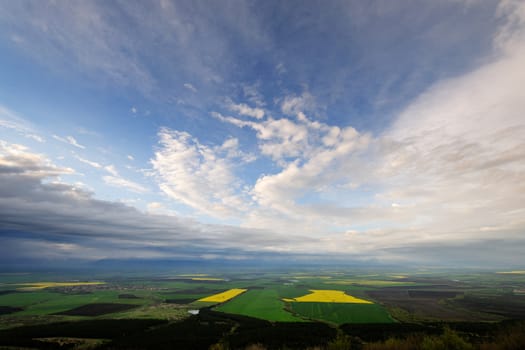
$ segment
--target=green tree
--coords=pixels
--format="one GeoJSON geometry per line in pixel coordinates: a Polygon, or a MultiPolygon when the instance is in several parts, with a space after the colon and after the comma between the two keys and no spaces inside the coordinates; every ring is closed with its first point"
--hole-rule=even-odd
{"type": "Polygon", "coordinates": [[[355,348],[356,347],[352,347],[353,341],[352,343],[352,338],[339,329],[338,328],[336,338],[331,341],[327,344],[326,350],[354,350],[355,348]]]}
{"type": "Polygon", "coordinates": [[[423,339],[421,346],[421,350],[472,350],[473,346],[465,340],[459,336],[459,334],[448,327],[445,327],[442,335],[438,337],[432,336],[433,337],[428,336],[423,339]]]}

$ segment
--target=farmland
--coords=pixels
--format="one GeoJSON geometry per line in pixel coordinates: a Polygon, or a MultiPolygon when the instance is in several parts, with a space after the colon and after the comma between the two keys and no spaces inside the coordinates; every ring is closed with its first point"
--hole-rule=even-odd
{"type": "Polygon", "coordinates": [[[311,293],[300,297],[288,299],[288,298],[283,300],[290,302],[306,302],[329,303],[351,303],[368,304],[372,304],[372,302],[345,294],[345,292],[337,290],[311,290],[311,293]]]}
{"type": "Polygon", "coordinates": [[[202,298],[197,301],[202,302],[222,303],[234,298],[240,294],[244,293],[247,289],[242,289],[234,288],[221,293],[216,294],[202,298]]]}
{"type": "Polygon", "coordinates": [[[94,282],[46,282],[26,283],[22,283],[18,284],[17,290],[29,291],[57,287],[67,287],[84,286],[101,285],[106,283],[104,282],[96,281],[94,282]]]}
{"type": "MultiPolygon", "coordinates": [[[[198,272],[185,274],[177,272],[146,276],[132,274],[116,277],[98,275],[79,283],[80,276],[65,276],[54,280],[48,275],[31,274],[17,275],[0,275],[0,328],[6,329],[55,322],[65,323],[137,320],[181,323],[181,329],[191,324],[205,332],[212,332],[217,338],[228,324],[243,332],[244,323],[263,328],[274,323],[287,330],[309,329],[313,333],[322,324],[330,327],[338,327],[353,332],[357,326],[371,324],[398,325],[427,324],[434,322],[498,322],[507,319],[525,319],[525,297],[521,292],[525,287],[525,275],[517,273],[446,273],[425,271],[372,273],[368,271],[335,271],[312,273],[298,271],[240,272],[224,271],[198,272]],[[218,328],[208,330],[194,320],[198,317],[211,318],[218,328]],[[310,329],[305,324],[317,325],[310,329]]],[[[52,341],[61,334],[54,331],[45,335],[45,341],[52,341]]],[[[274,328],[267,328],[272,337],[281,337],[274,328]]],[[[332,337],[329,332],[319,337],[332,337]]]]}
{"type": "Polygon", "coordinates": [[[394,321],[385,310],[384,308],[376,304],[366,303],[368,304],[358,303],[338,303],[316,302],[295,302],[290,304],[292,311],[302,317],[312,320],[324,321],[335,324],[354,323],[392,323],[394,321]]]}
{"type": "Polygon", "coordinates": [[[271,321],[292,321],[299,322],[303,320],[284,310],[285,305],[279,298],[278,292],[273,289],[256,289],[248,292],[223,305],[216,308],[215,310],[228,313],[231,313],[259,318],[271,321]]]}

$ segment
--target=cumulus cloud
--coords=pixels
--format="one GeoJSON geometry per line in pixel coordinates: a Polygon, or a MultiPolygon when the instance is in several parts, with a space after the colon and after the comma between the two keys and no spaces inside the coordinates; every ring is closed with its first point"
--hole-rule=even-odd
{"type": "Polygon", "coordinates": [[[233,117],[225,116],[215,112],[213,116],[222,121],[242,128],[247,127],[256,131],[256,136],[259,142],[259,148],[262,154],[267,156],[284,167],[290,161],[294,162],[298,161],[301,162],[313,157],[324,150],[331,149],[338,146],[342,142],[358,134],[353,127],[341,128],[316,121],[311,120],[301,112],[298,112],[296,119],[282,118],[277,119],[271,118],[259,122],[245,121],[233,117]]]}
{"type": "Polygon", "coordinates": [[[237,150],[237,140],[233,139],[226,140],[223,145],[212,147],[204,145],[187,133],[166,128],[159,130],[160,146],[151,162],[158,177],[160,188],[169,196],[189,206],[209,215],[227,217],[247,209],[245,196],[242,192],[242,181],[235,176],[233,159],[243,159],[243,154],[237,150]]]}
{"type": "Polygon", "coordinates": [[[388,212],[383,208],[349,208],[347,203],[352,203],[355,189],[367,179],[367,173],[373,166],[370,157],[375,142],[371,135],[360,133],[352,127],[342,128],[311,120],[300,111],[295,119],[284,118],[276,119],[271,118],[258,122],[245,121],[215,113],[214,116],[220,120],[241,127],[248,127],[255,131],[261,153],[271,158],[281,169],[275,173],[261,175],[250,188],[250,193],[256,204],[253,210],[244,217],[244,225],[248,227],[270,227],[281,228],[286,227],[287,231],[304,232],[321,237],[332,231],[334,226],[358,224],[388,212]]]}
{"type": "Polygon", "coordinates": [[[525,201],[517,194],[525,191],[525,120],[523,116],[525,96],[521,88],[525,83],[525,50],[522,17],[524,5],[502,3],[502,12],[508,13],[512,7],[512,31],[505,25],[495,38],[494,47],[496,53],[491,61],[460,76],[439,81],[423,92],[400,112],[392,126],[378,135],[363,134],[350,127],[344,128],[310,120],[302,111],[306,110],[304,98],[296,96],[283,98],[282,113],[296,117],[248,121],[215,113],[215,117],[224,122],[255,131],[261,153],[271,158],[281,169],[275,173],[260,176],[249,190],[256,204],[247,215],[243,224],[250,227],[286,227],[324,238],[324,250],[337,252],[343,246],[350,251],[359,250],[381,252],[394,259],[395,252],[410,251],[416,255],[419,248],[437,246],[457,252],[464,248],[467,255],[474,251],[463,247],[475,241],[478,248],[486,244],[495,244],[494,239],[504,239],[523,246],[523,240],[519,234],[525,227],[523,216],[525,201]],[[342,228],[357,233],[350,236],[339,233],[342,228]]]}
{"type": "MultiPolygon", "coordinates": [[[[300,111],[296,120],[284,118],[278,119],[269,119],[258,123],[242,121],[231,117],[225,117],[215,114],[221,120],[242,127],[249,127],[255,130],[261,153],[268,156],[283,168],[280,172],[272,175],[264,175],[259,178],[251,190],[252,196],[260,206],[277,210],[281,213],[300,219],[305,215],[310,218],[318,218],[323,215],[305,213],[298,203],[301,198],[309,193],[321,193],[353,181],[359,181],[362,173],[362,163],[366,163],[362,153],[368,149],[371,139],[369,134],[361,134],[351,127],[341,128],[310,120],[300,111]]],[[[260,214],[251,216],[257,218],[260,214]]]]}

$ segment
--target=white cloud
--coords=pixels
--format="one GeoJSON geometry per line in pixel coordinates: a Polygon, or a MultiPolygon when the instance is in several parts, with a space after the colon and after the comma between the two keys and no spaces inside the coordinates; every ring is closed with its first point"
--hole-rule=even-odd
{"type": "Polygon", "coordinates": [[[197,89],[191,84],[189,83],[185,83],[184,86],[186,89],[194,93],[197,93],[197,89]]]}
{"type": "Polygon", "coordinates": [[[66,138],[67,142],[76,147],[81,149],[85,149],[85,146],[79,144],[75,138],[71,136],[66,136],[66,138]]]}
{"type": "Polygon", "coordinates": [[[237,152],[237,141],[233,139],[226,140],[223,145],[214,147],[205,146],[186,132],[177,131],[163,128],[159,132],[160,146],[151,162],[156,172],[161,190],[172,198],[202,212],[215,217],[229,217],[248,209],[245,196],[240,192],[243,183],[234,175],[234,168],[233,159],[238,159],[241,154],[237,152]]]}
{"type": "Polygon", "coordinates": [[[45,142],[45,139],[42,137],[38,135],[34,134],[26,134],[25,136],[28,138],[32,139],[38,142],[43,143],[45,142]]]}
{"type": "Polygon", "coordinates": [[[117,187],[124,188],[131,191],[139,193],[142,193],[147,192],[147,189],[141,185],[135,182],[128,180],[125,179],[119,176],[103,176],[103,179],[106,184],[117,187]]]}
{"type": "Polygon", "coordinates": [[[127,159],[131,161],[134,161],[135,160],[133,156],[131,155],[127,155],[127,159]]]}
{"type": "MultiPolygon", "coordinates": [[[[0,235],[7,237],[0,246],[0,254],[3,259],[38,258],[62,259],[67,258],[95,260],[106,258],[135,258],[168,257],[194,258],[212,252],[219,257],[230,257],[259,254],[278,244],[279,238],[268,231],[240,229],[236,227],[216,225],[204,225],[192,220],[182,219],[173,212],[164,209],[151,215],[137,210],[123,203],[99,200],[83,189],[59,181],[59,175],[71,173],[70,169],[57,167],[44,156],[33,153],[26,147],[1,141],[0,146],[0,217],[5,218],[0,226],[0,235]],[[24,232],[19,238],[17,232],[24,232]]],[[[151,207],[160,207],[155,203],[151,207]]],[[[288,236],[285,241],[291,242],[288,236]]]]}
{"type": "Polygon", "coordinates": [[[45,142],[45,139],[34,131],[34,128],[31,123],[26,120],[13,111],[6,107],[0,104],[0,128],[4,128],[13,130],[18,133],[28,138],[41,143],[45,142]]]}
{"type": "Polygon", "coordinates": [[[213,113],[218,120],[255,131],[261,153],[270,157],[281,169],[272,174],[261,175],[250,190],[254,201],[253,210],[246,214],[243,225],[250,227],[272,227],[276,230],[299,231],[326,239],[324,249],[336,252],[341,246],[351,251],[388,251],[392,259],[395,249],[416,250],[420,247],[435,245],[460,245],[470,241],[486,242],[491,239],[517,239],[525,227],[525,200],[518,194],[525,193],[525,132],[525,89],[525,41],[520,40],[525,22],[514,19],[521,27],[505,34],[504,45],[500,36],[496,37],[495,48],[499,50],[493,61],[460,76],[438,82],[422,93],[403,110],[390,128],[375,137],[360,133],[350,127],[343,128],[311,120],[304,115],[305,103],[303,98],[295,96],[284,98],[281,107],[284,113],[296,117],[255,121],[246,121],[213,113]],[[360,232],[351,237],[352,248],[339,230],[360,232]],[[486,228],[498,228],[497,236],[486,228]]]}
{"type": "Polygon", "coordinates": [[[289,162],[303,161],[312,157],[319,152],[335,147],[341,142],[345,140],[353,137],[356,133],[355,129],[348,127],[344,129],[308,119],[302,112],[298,112],[295,120],[284,118],[277,119],[271,118],[258,122],[241,120],[233,117],[223,116],[216,112],[212,114],[215,118],[242,128],[248,127],[256,131],[256,136],[259,142],[259,148],[262,154],[269,157],[284,168],[289,162]]]}
{"type": "MultiPolygon", "coordinates": [[[[495,239],[511,242],[519,241],[525,228],[524,209],[525,177],[525,120],[522,115],[525,110],[525,56],[524,33],[525,5],[519,1],[502,1],[499,14],[510,20],[494,38],[494,60],[456,78],[441,81],[424,91],[402,111],[389,129],[373,137],[349,127],[337,126],[311,120],[305,115],[316,107],[314,97],[308,93],[287,96],[280,100],[281,111],[291,118],[264,118],[263,101],[255,86],[245,87],[244,94],[249,104],[235,104],[232,111],[255,118],[249,121],[215,114],[222,121],[254,131],[261,154],[274,162],[274,173],[262,175],[252,184],[243,183],[235,173],[237,160],[248,161],[236,138],[229,138],[217,146],[206,145],[185,132],[163,129],[159,131],[160,143],[152,163],[161,189],[172,198],[207,214],[221,218],[233,216],[244,219],[243,225],[250,228],[241,234],[228,236],[235,228],[214,227],[198,234],[198,238],[219,237],[214,243],[253,249],[290,252],[315,250],[323,253],[360,254],[397,258],[423,247],[433,248],[444,244],[459,245],[471,242],[485,244],[495,239]],[[308,238],[300,242],[288,232],[300,232],[308,238]],[[272,232],[264,236],[254,229],[263,227],[272,232]]],[[[128,59],[123,68],[103,64],[117,62],[122,56],[109,45],[118,42],[102,19],[93,15],[96,33],[111,32],[107,41],[94,39],[86,32],[83,20],[75,27],[80,11],[68,23],[83,35],[65,36],[65,45],[57,45],[75,59],[84,48],[71,45],[71,38],[85,37],[95,53],[79,60],[81,64],[112,73],[113,78],[127,79],[127,71],[134,82],[140,82],[141,68],[128,59]]],[[[45,160],[20,146],[11,145],[0,164],[15,175],[22,173],[36,179],[42,178],[42,174],[58,174],[66,172],[51,165],[34,167],[45,160]]],[[[121,178],[113,165],[105,168],[112,175],[103,177],[106,183],[140,192],[145,190],[141,185],[121,178]]],[[[12,118],[2,121],[4,127],[23,131],[24,125],[12,118]]],[[[25,213],[24,206],[35,205],[24,196],[17,204],[15,213],[25,213]]],[[[83,149],[75,139],[53,136],[59,140],[83,149]]],[[[47,21],[34,16],[36,27],[46,28],[47,21]]],[[[9,187],[1,183],[7,199],[11,195],[9,187]]],[[[50,183],[49,189],[64,188],[50,183]]],[[[442,248],[439,253],[446,257],[446,251],[442,248]]],[[[120,48],[131,48],[126,42],[120,48]]]]}
{"type": "Polygon", "coordinates": [[[148,191],[144,186],[140,184],[130,180],[126,179],[121,176],[116,168],[113,164],[108,165],[102,168],[111,175],[102,176],[103,181],[108,185],[122,188],[138,193],[143,193],[148,191]]]}
{"type": "MultiPolygon", "coordinates": [[[[212,113],[218,120],[255,131],[260,152],[274,161],[279,169],[272,174],[261,175],[253,185],[247,184],[230,192],[228,196],[248,192],[253,198],[245,213],[238,214],[246,228],[270,228],[281,236],[289,232],[302,232],[312,242],[291,247],[284,241],[266,248],[287,251],[307,251],[312,248],[325,253],[372,254],[390,259],[400,259],[403,255],[414,256],[437,245],[445,246],[454,255],[460,249],[467,255],[475,252],[464,245],[474,241],[479,243],[475,249],[479,249],[495,238],[512,241],[520,246],[519,235],[525,228],[524,212],[525,203],[519,194],[525,192],[525,118],[525,96],[522,88],[525,84],[525,46],[507,34],[506,45],[494,44],[503,47],[495,60],[461,76],[436,83],[409,104],[389,129],[376,136],[360,133],[351,127],[340,127],[308,119],[303,111],[314,108],[312,99],[307,95],[285,97],[281,104],[282,112],[294,118],[247,120],[212,113]]],[[[165,159],[163,167],[171,166],[170,177],[179,186],[173,197],[190,206],[210,211],[206,204],[221,201],[205,197],[237,184],[238,179],[231,173],[232,165],[227,163],[228,175],[216,190],[208,182],[209,177],[198,169],[205,164],[208,169],[223,164],[225,157],[210,156],[204,162],[199,151],[212,149],[190,140],[190,135],[176,137],[179,143],[186,138],[176,151],[182,159],[165,159]],[[191,195],[181,193],[189,182],[191,195]],[[192,179],[190,174],[198,174],[199,179],[192,179]]],[[[227,140],[222,147],[239,147],[234,140],[227,140]]],[[[448,257],[445,248],[440,253],[448,257]]]]}
{"type": "Polygon", "coordinates": [[[257,106],[258,107],[264,107],[265,105],[264,99],[263,95],[259,92],[259,84],[254,84],[250,85],[245,83],[242,87],[243,94],[246,99],[257,106]]]}
{"type": "Polygon", "coordinates": [[[286,96],[283,100],[281,104],[281,110],[284,114],[289,115],[296,115],[301,112],[306,112],[311,111],[315,109],[315,99],[311,94],[307,92],[303,92],[303,94],[298,96],[294,95],[286,96]]]}
{"type": "Polygon", "coordinates": [[[75,158],[81,162],[86,164],[92,167],[99,169],[103,167],[102,165],[96,162],[92,161],[89,160],[81,157],[75,154],[75,158]]]}
{"type": "Polygon", "coordinates": [[[131,107],[130,111],[134,114],[138,113],[137,112],[137,108],[135,107],[131,107]]]}
{"type": "Polygon", "coordinates": [[[4,106],[0,105],[0,127],[4,128],[13,129],[19,132],[24,133],[30,132],[32,128],[31,127],[28,122],[14,112],[4,106]]]}
{"type": "Polygon", "coordinates": [[[351,127],[341,128],[310,120],[300,111],[294,120],[285,118],[277,119],[270,118],[259,122],[245,121],[215,113],[213,115],[220,120],[241,127],[248,127],[255,130],[261,153],[271,158],[281,169],[274,174],[261,175],[249,190],[256,205],[252,211],[245,216],[244,224],[248,227],[273,227],[280,230],[317,234],[331,229],[336,221],[341,225],[354,224],[356,215],[362,215],[362,211],[350,211],[344,208],[344,202],[343,207],[323,202],[323,197],[351,198],[352,193],[366,178],[365,172],[371,167],[367,163],[367,153],[373,140],[369,134],[361,134],[351,127]],[[315,198],[313,202],[320,203],[317,207],[300,203],[305,196],[315,198]]]}
{"type": "Polygon", "coordinates": [[[156,215],[160,215],[174,217],[179,217],[180,213],[167,207],[164,203],[158,202],[151,202],[147,204],[147,213],[149,214],[156,215]]]}
{"type": "Polygon", "coordinates": [[[113,176],[118,177],[119,175],[118,171],[117,171],[115,166],[111,164],[106,166],[105,165],[104,169],[113,176]]]}
{"type": "Polygon", "coordinates": [[[148,211],[152,211],[156,210],[161,209],[164,207],[162,203],[158,202],[151,202],[147,204],[148,211]]]}
{"type": "Polygon", "coordinates": [[[279,62],[276,66],[275,69],[278,74],[281,75],[287,72],[287,70],[283,62],[279,62]]]}
{"type": "Polygon", "coordinates": [[[81,162],[93,167],[97,169],[103,169],[110,174],[102,177],[103,181],[108,185],[127,189],[137,193],[142,193],[147,192],[147,189],[143,186],[135,182],[126,179],[121,176],[114,165],[112,164],[104,166],[97,162],[91,161],[87,159],[81,157],[75,154],[74,157],[81,162]]]}
{"type": "Polygon", "coordinates": [[[236,104],[232,102],[231,101],[228,105],[228,109],[235,112],[239,113],[241,115],[252,117],[257,119],[261,119],[264,117],[265,113],[263,109],[259,108],[254,108],[250,107],[246,104],[240,103],[242,104],[236,104]]]}
{"type": "Polygon", "coordinates": [[[51,163],[47,158],[42,155],[30,152],[27,147],[22,145],[9,143],[0,139],[0,167],[2,167],[2,171],[0,173],[7,174],[18,174],[33,177],[51,177],[68,174],[73,174],[74,170],[70,168],[58,167],[51,163]]]}
{"type": "Polygon", "coordinates": [[[61,137],[56,135],[52,135],[53,138],[61,142],[63,142],[69,144],[73,146],[81,149],[85,149],[85,146],[79,144],[75,138],[71,136],[61,137]]]}
{"type": "Polygon", "coordinates": [[[297,201],[307,193],[325,192],[335,188],[339,184],[362,179],[360,174],[361,170],[351,168],[366,160],[362,158],[353,159],[369,146],[370,138],[367,134],[361,135],[352,128],[347,128],[342,131],[343,135],[333,147],[327,148],[319,144],[311,150],[309,155],[301,161],[295,161],[288,164],[278,174],[262,176],[258,179],[252,191],[257,200],[261,204],[290,214],[301,215],[301,210],[297,211],[297,201]]]}
{"type": "Polygon", "coordinates": [[[452,241],[458,239],[480,239],[486,236],[479,233],[481,227],[500,227],[499,237],[509,237],[510,232],[518,232],[525,228],[523,213],[525,202],[518,194],[525,192],[525,120],[522,115],[525,108],[525,93],[521,87],[525,85],[525,45],[521,42],[520,46],[506,47],[505,53],[496,60],[460,77],[443,81],[430,88],[405,109],[391,129],[383,135],[382,140],[384,146],[381,166],[375,174],[382,182],[385,191],[378,194],[383,200],[411,204],[402,211],[409,211],[416,218],[411,224],[430,239],[452,241]]]}
{"type": "Polygon", "coordinates": [[[494,46],[507,54],[511,54],[516,53],[517,50],[523,50],[523,43],[525,40],[525,6],[523,2],[519,0],[501,0],[498,5],[498,16],[505,20],[494,38],[494,46]]]}

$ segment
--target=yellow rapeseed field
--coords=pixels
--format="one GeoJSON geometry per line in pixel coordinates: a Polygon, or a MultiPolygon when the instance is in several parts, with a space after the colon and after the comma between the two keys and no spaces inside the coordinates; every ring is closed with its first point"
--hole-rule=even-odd
{"type": "Polygon", "coordinates": [[[197,301],[206,302],[215,302],[219,303],[227,301],[245,292],[248,289],[231,289],[224,292],[216,294],[203,298],[202,298],[197,301]]]}
{"type": "Polygon", "coordinates": [[[497,272],[499,274],[525,274],[525,270],[517,270],[513,271],[509,271],[497,272]]]}
{"type": "Polygon", "coordinates": [[[25,286],[21,288],[17,288],[20,290],[36,290],[54,287],[62,287],[77,286],[94,285],[98,285],[105,284],[105,282],[38,282],[34,283],[21,283],[16,285],[25,286]]]}
{"type": "Polygon", "coordinates": [[[334,290],[310,290],[312,293],[299,297],[291,299],[283,299],[284,301],[291,302],[316,302],[339,303],[354,303],[369,304],[373,304],[372,302],[367,300],[361,299],[348,295],[344,291],[334,290]]]}

